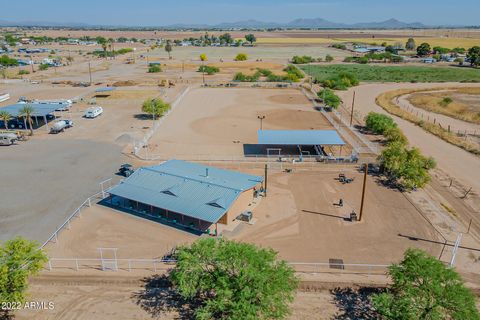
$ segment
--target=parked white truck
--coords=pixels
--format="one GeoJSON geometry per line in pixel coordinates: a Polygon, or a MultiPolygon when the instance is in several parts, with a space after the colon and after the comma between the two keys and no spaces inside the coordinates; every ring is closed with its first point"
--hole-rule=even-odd
{"type": "Polygon", "coordinates": [[[94,106],[96,107],[89,107],[85,112],[84,117],[87,118],[95,118],[103,113],[103,108],[99,106],[94,106]]]}
{"type": "Polygon", "coordinates": [[[11,145],[17,142],[18,140],[18,136],[14,133],[0,133],[0,145],[11,145]]]}
{"type": "Polygon", "coordinates": [[[59,120],[53,124],[50,130],[50,133],[55,133],[63,132],[64,130],[73,126],[73,121],[69,120],[59,120]]]}

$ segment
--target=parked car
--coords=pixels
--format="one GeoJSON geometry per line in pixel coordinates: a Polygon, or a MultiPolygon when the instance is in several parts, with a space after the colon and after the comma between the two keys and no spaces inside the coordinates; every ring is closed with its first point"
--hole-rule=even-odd
{"type": "Polygon", "coordinates": [[[17,135],[14,133],[0,133],[0,145],[11,145],[15,143],[18,139],[17,135]]]}
{"type": "Polygon", "coordinates": [[[124,175],[122,176],[129,177],[132,173],[133,175],[134,170],[133,166],[130,164],[124,164],[120,166],[119,170],[119,174],[124,175]]]}
{"type": "Polygon", "coordinates": [[[56,133],[63,132],[64,130],[73,126],[73,121],[69,120],[60,120],[56,122],[55,122],[50,129],[50,133],[56,133]]]}
{"type": "Polygon", "coordinates": [[[98,106],[94,107],[89,107],[86,111],[84,115],[85,118],[95,118],[103,113],[103,108],[98,106]]]}

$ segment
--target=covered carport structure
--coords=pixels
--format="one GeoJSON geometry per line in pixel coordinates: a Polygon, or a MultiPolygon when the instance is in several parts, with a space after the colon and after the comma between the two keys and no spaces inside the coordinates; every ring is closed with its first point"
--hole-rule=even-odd
{"type": "Polygon", "coordinates": [[[258,140],[258,144],[254,145],[244,145],[245,155],[255,155],[280,156],[284,155],[289,156],[293,155],[306,156],[321,156],[328,155],[323,148],[331,146],[340,146],[340,156],[345,143],[336,130],[260,130],[257,132],[258,140]]]}
{"type": "Polygon", "coordinates": [[[48,118],[50,117],[55,118],[54,113],[59,108],[59,104],[37,103],[17,103],[0,108],[0,111],[5,111],[9,113],[13,117],[19,118],[23,116],[24,124],[27,129],[27,120],[23,115],[22,110],[26,105],[32,107],[33,111],[30,116],[35,119],[34,120],[37,127],[39,126],[38,118],[42,118],[46,126],[47,131],[49,130],[48,125],[48,118]]]}

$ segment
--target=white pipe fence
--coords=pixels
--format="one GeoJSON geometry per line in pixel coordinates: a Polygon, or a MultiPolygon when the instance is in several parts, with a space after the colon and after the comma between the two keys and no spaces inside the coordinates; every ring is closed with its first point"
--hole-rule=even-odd
{"type": "Polygon", "coordinates": [[[170,110],[159,119],[160,120],[155,121],[151,129],[147,132],[143,138],[139,141],[134,142],[133,147],[133,154],[143,160],[150,160],[148,154],[148,148],[145,148],[148,146],[148,142],[160,126],[165,120],[170,113],[175,109],[186,94],[190,91],[190,87],[188,85],[182,92],[175,100],[171,105],[170,110]],[[145,156],[141,156],[139,152],[143,149],[146,149],[146,153],[145,156]]]}
{"type": "MultiPolygon", "coordinates": [[[[161,259],[148,259],[134,258],[130,259],[120,258],[116,259],[86,258],[50,258],[47,264],[46,269],[50,271],[62,269],[73,270],[77,271],[82,270],[94,270],[105,271],[104,265],[107,263],[112,263],[118,266],[118,270],[126,271],[130,272],[134,270],[143,270],[156,272],[161,271],[166,271],[172,268],[175,264],[177,260],[161,259]]],[[[387,272],[389,265],[383,264],[338,263],[323,262],[323,263],[288,262],[289,265],[294,268],[297,273],[309,274],[322,273],[330,273],[365,274],[369,275],[376,274],[384,274],[387,272]]]]}
{"type": "MultiPolygon", "coordinates": [[[[106,194],[106,190],[103,190],[89,197],[76,209],[74,211],[66,220],[63,224],[58,227],[53,233],[40,247],[42,250],[48,243],[52,241],[56,243],[58,240],[58,236],[61,231],[66,228],[70,230],[70,225],[72,220],[78,216],[81,216],[82,209],[86,207],[91,207],[93,201],[97,199],[104,199],[106,194]]],[[[113,179],[107,179],[101,183],[102,185],[107,182],[109,182],[113,179]]]]}

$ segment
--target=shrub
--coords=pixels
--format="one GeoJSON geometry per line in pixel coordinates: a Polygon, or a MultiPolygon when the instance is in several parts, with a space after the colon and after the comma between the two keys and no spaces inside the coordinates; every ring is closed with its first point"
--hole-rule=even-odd
{"type": "Polygon", "coordinates": [[[334,92],[334,91],[327,88],[322,89],[324,90],[320,90],[317,94],[318,97],[323,100],[324,104],[329,107],[336,109],[340,105],[341,101],[340,97],[337,96],[334,92]]]}
{"type": "Polygon", "coordinates": [[[332,56],[327,54],[325,58],[325,61],[328,62],[332,62],[334,59],[332,56]]]}
{"type": "Polygon", "coordinates": [[[243,53],[240,53],[236,56],[235,61],[244,61],[248,60],[248,55],[243,53]]]}
{"type": "Polygon", "coordinates": [[[453,102],[453,99],[450,97],[446,97],[442,99],[439,104],[443,107],[447,107],[449,104],[453,102]]]}
{"type": "Polygon", "coordinates": [[[263,76],[268,77],[272,75],[273,74],[272,71],[267,69],[257,68],[257,71],[263,76]]]}
{"type": "Polygon", "coordinates": [[[332,47],[338,49],[342,50],[346,50],[347,48],[345,44],[333,44],[332,47]]]}
{"type": "Polygon", "coordinates": [[[349,87],[356,86],[359,84],[358,78],[353,74],[349,73],[339,73],[339,74],[323,81],[322,83],[324,87],[325,87],[336,90],[347,90],[349,87]]]}
{"type": "Polygon", "coordinates": [[[42,70],[47,70],[49,67],[49,65],[47,64],[40,64],[39,66],[39,70],[44,71],[42,70]]]}
{"type": "Polygon", "coordinates": [[[204,65],[199,67],[198,72],[204,72],[208,74],[208,75],[212,75],[219,72],[221,70],[217,67],[213,66],[211,66],[204,65]]]}
{"type": "Polygon", "coordinates": [[[26,75],[31,73],[27,70],[21,69],[23,70],[19,70],[18,73],[18,75],[26,75]]]}
{"type": "Polygon", "coordinates": [[[292,63],[295,64],[305,64],[313,62],[315,59],[309,56],[294,56],[292,59],[292,63]]]}
{"type": "Polygon", "coordinates": [[[287,72],[287,74],[290,74],[296,76],[297,80],[300,79],[304,78],[304,76],[302,72],[296,67],[293,65],[288,65],[283,71],[287,72]]]}
{"type": "Polygon", "coordinates": [[[158,65],[150,65],[148,69],[148,73],[157,73],[162,71],[161,67],[158,65]]]}
{"type": "Polygon", "coordinates": [[[10,66],[16,66],[18,65],[18,61],[15,59],[11,58],[6,55],[2,55],[0,58],[0,65],[3,66],[7,67],[10,66]]]}
{"type": "Polygon", "coordinates": [[[365,118],[366,125],[367,129],[376,134],[384,134],[389,130],[396,127],[397,126],[394,120],[389,116],[383,114],[372,112],[370,112],[365,118]]]}
{"type": "Polygon", "coordinates": [[[257,82],[261,75],[258,71],[252,75],[246,75],[241,72],[236,73],[234,76],[233,81],[242,82],[257,82]]]}
{"type": "Polygon", "coordinates": [[[394,142],[400,142],[406,145],[408,142],[407,138],[399,128],[397,126],[386,129],[383,134],[386,139],[387,143],[394,142]]]}

